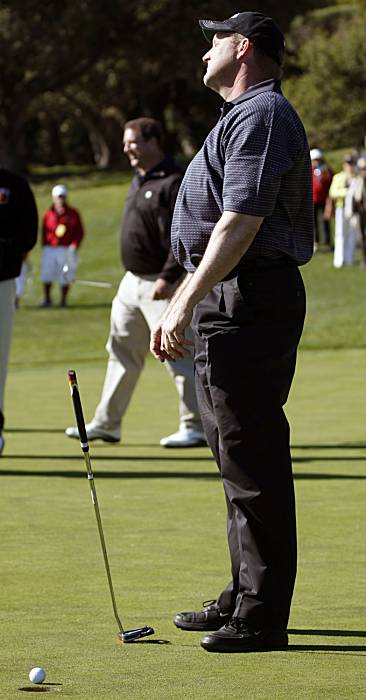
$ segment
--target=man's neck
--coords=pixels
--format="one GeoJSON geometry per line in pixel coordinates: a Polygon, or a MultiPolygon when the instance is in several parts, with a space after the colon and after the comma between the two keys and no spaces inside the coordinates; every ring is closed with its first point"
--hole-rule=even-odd
{"type": "Polygon", "coordinates": [[[266,71],[255,69],[250,71],[244,71],[238,75],[233,85],[231,86],[222,86],[217,91],[223,99],[227,102],[234,100],[245,92],[251,87],[267,80],[274,79],[274,76],[266,71]]]}

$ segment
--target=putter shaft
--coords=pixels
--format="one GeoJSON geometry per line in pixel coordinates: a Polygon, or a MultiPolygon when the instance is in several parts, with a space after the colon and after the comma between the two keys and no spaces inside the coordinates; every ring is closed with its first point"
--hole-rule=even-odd
{"type": "Polygon", "coordinates": [[[109,587],[114,615],[119,629],[120,633],[124,634],[124,630],[118,613],[117,608],[113,586],[109,564],[105,541],[102,525],[98,501],[94,481],[94,477],[91,466],[89,452],[84,451],[84,457],[88,475],[88,479],[97,522],[100,537],[100,541],[104,560],[105,566],[109,587]]]}
{"type": "Polygon", "coordinates": [[[77,425],[80,438],[80,444],[83,451],[92,500],[96,517],[100,540],[108,582],[114,615],[121,635],[122,637],[125,632],[118,613],[110,570],[107,552],[98,502],[95,486],[93,473],[90,460],[89,451],[89,447],[81,403],[75,371],[69,369],[68,377],[77,425]]]}

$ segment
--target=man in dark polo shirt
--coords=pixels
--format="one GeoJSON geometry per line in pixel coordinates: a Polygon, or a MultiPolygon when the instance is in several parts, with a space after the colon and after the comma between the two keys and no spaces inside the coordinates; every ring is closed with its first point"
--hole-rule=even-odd
{"type": "Polygon", "coordinates": [[[287,627],[296,572],[296,534],[295,507],[288,424],[283,410],[295,371],[296,355],[305,317],[305,293],[298,266],[308,262],[313,252],[313,211],[311,166],[307,140],[300,118],[282,94],[279,80],[284,49],[284,37],[272,19],[255,12],[242,12],[224,21],[200,20],[200,26],[212,46],[203,58],[206,68],[204,83],[224,99],[221,116],[186,172],[176,204],[172,227],[172,250],[188,274],[151,338],[151,350],[161,360],[183,357],[189,346],[184,333],[193,316],[197,397],[205,431],[222,476],[228,511],[228,539],[231,559],[232,579],[224,591],[201,611],[178,613],[173,622],[183,630],[213,631],[200,642],[206,651],[237,652],[288,646],[287,627]]]}
{"type": "MultiPolygon", "coordinates": [[[[121,230],[121,259],[126,271],[112,304],[110,333],[107,344],[109,359],[101,398],[91,422],[86,425],[88,440],[99,439],[110,442],[118,442],[121,436],[121,422],[129,404],[149,350],[150,329],[154,327],[165,310],[173,293],[185,273],[183,268],[176,260],[171,250],[170,231],[175,201],[182,178],[182,172],[173,159],[164,153],[162,126],[155,119],[142,117],[126,123],[123,136],[124,151],[136,173],[127,195],[121,230]]],[[[177,362],[170,362],[167,367],[174,378],[179,397],[179,427],[177,432],[161,439],[160,445],[170,448],[182,448],[206,445],[196,399],[192,356],[188,355],[177,362]]],[[[79,439],[78,428],[70,427],[65,430],[68,437],[79,439]]]]}

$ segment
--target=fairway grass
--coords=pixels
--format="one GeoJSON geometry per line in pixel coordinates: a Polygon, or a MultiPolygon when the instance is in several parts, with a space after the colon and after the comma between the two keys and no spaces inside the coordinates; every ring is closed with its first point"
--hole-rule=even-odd
{"type": "MultiPolygon", "coordinates": [[[[154,626],[156,635],[131,645],[116,644],[116,629],[80,443],[64,437],[64,429],[75,422],[66,373],[68,368],[76,369],[86,420],[91,420],[104,380],[110,304],[122,274],[118,242],[120,215],[130,175],[114,176],[62,179],[70,190],[70,203],[80,209],[86,229],[78,275],[80,279],[110,282],[113,288],[93,288],[75,284],[70,292],[70,309],[37,309],[42,295],[39,279],[40,245],[30,254],[34,272],[16,315],[6,394],[6,447],[0,462],[1,508],[0,700],[28,697],[18,688],[31,686],[27,675],[32,666],[44,666],[55,697],[68,697],[78,700],[161,700],[364,700],[366,696],[365,533],[366,450],[365,385],[366,370],[365,272],[357,267],[334,271],[330,254],[319,253],[303,271],[308,297],[308,311],[296,375],[287,410],[291,425],[299,537],[299,568],[290,622],[289,651],[231,655],[208,654],[199,647],[200,633],[181,633],[171,622],[176,611],[198,609],[203,601],[214,597],[228,581],[229,569],[225,530],[225,503],[221,484],[208,449],[164,450],[158,440],[177,429],[178,407],[174,386],[165,369],[150,357],[124,421],[122,444],[91,443],[91,456],[119,612],[127,629],[146,624],[154,626]]],[[[49,205],[51,181],[35,187],[40,214],[49,205]]]]}
{"type": "MultiPolygon", "coordinates": [[[[91,455],[119,611],[127,629],[146,624],[154,626],[155,636],[131,645],[119,645],[80,444],[63,436],[63,429],[74,422],[65,366],[17,367],[8,378],[6,450],[0,464],[2,541],[0,565],[2,583],[0,698],[27,697],[20,687],[31,687],[27,674],[33,666],[43,665],[56,696],[76,699],[123,698],[195,700],[246,698],[253,700],[364,698],[366,694],[364,601],[366,453],[364,402],[365,353],[361,350],[300,352],[297,374],[287,411],[292,425],[292,439],[299,528],[299,570],[290,623],[289,651],[231,655],[208,654],[199,647],[200,633],[182,633],[170,622],[176,611],[200,607],[202,601],[215,596],[227,580],[229,570],[225,534],[225,507],[221,485],[208,449],[166,450],[159,447],[159,439],[176,428],[176,400],[173,386],[162,366],[149,359],[124,423],[122,444],[91,443],[91,455]]],[[[103,363],[75,364],[86,418],[90,418],[104,377],[103,363]]]]}

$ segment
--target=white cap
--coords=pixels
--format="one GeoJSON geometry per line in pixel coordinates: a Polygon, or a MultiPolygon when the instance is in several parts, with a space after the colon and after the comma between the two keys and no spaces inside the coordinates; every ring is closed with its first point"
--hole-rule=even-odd
{"type": "Polygon", "coordinates": [[[311,150],[310,151],[310,156],[311,160],[316,160],[323,159],[323,152],[319,149],[315,148],[311,150]]]}
{"type": "Polygon", "coordinates": [[[66,197],[67,195],[67,189],[64,185],[61,184],[55,185],[52,190],[52,196],[55,197],[66,197]]]}

